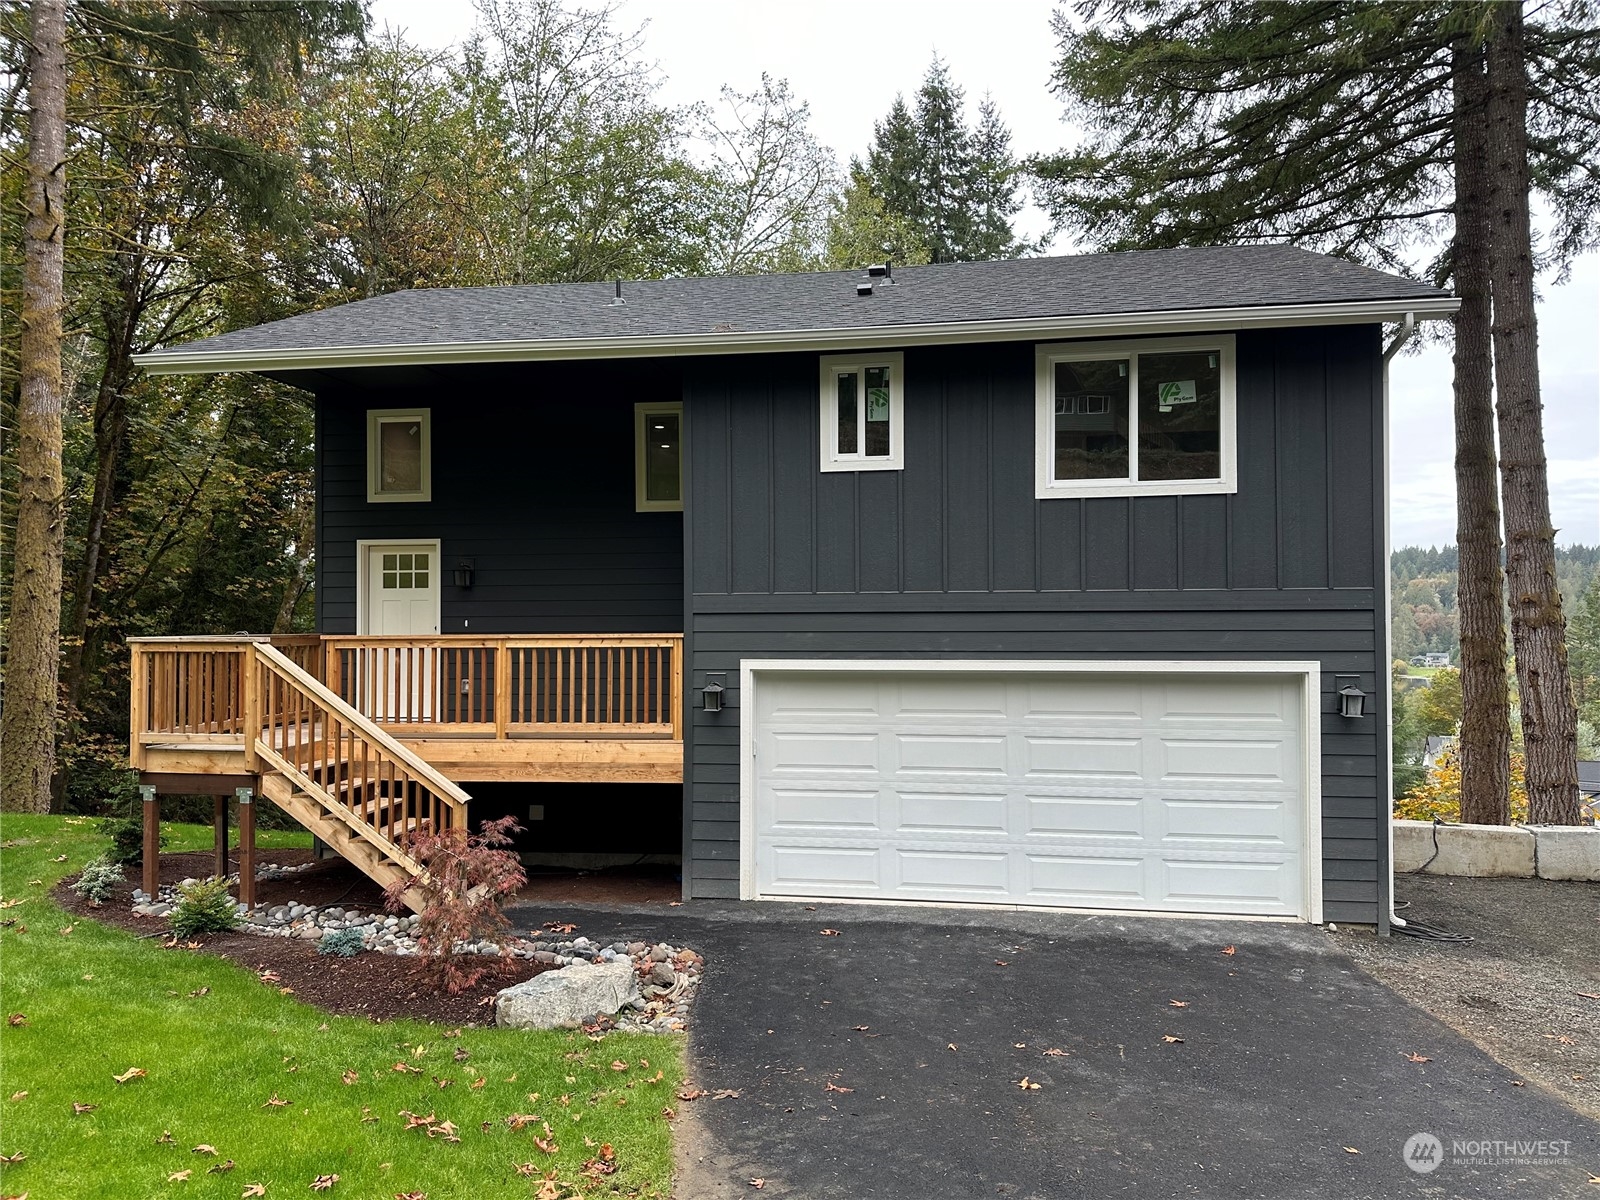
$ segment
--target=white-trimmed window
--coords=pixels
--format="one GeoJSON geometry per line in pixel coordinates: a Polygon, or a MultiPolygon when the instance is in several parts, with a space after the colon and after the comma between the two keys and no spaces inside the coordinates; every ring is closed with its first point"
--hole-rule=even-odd
{"type": "Polygon", "coordinates": [[[897,470],[903,468],[903,355],[897,352],[873,355],[825,356],[820,359],[821,471],[897,470]]]}
{"type": "Polygon", "coordinates": [[[369,410],[367,433],[367,498],[369,502],[424,502],[431,500],[431,416],[429,408],[400,410],[369,410]]]}
{"type": "Polygon", "coordinates": [[[635,404],[636,450],[636,511],[682,511],[682,402],[635,404]]]}
{"type": "Polygon", "coordinates": [[[1111,342],[1041,345],[1036,348],[1036,492],[1037,498],[1225,493],[1236,492],[1235,346],[1232,334],[1200,338],[1157,338],[1111,342]]]}

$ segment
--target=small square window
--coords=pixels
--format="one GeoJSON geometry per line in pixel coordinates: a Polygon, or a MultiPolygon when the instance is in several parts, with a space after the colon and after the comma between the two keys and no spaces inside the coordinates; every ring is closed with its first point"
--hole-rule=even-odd
{"type": "Polygon", "coordinates": [[[637,511],[683,511],[682,454],[682,404],[677,402],[665,403],[639,403],[635,405],[636,448],[635,465],[637,511]]]}
{"type": "Polygon", "coordinates": [[[372,410],[368,412],[368,502],[423,502],[431,499],[431,452],[430,409],[410,410],[372,410]]]}
{"type": "Polygon", "coordinates": [[[828,356],[821,358],[821,471],[895,470],[903,468],[903,356],[899,353],[876,355],[828,356]]]}

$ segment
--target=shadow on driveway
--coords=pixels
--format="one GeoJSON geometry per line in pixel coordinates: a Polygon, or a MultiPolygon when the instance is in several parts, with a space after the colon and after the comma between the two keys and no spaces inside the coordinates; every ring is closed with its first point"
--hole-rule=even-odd
{"type": "MultiPolygon", "coordinates": [[[[679,1200],[754,1195],[750,1179],[766,1179],[762,1195],[820,1198],[1115,1197],[1552,1197],[1600,1195],[1600,1128],[1534,1085],[1513,1086],[1513,1076],[1465,1039],[1359,972],[1323,931],[1299,925],[905,908],[695,902],[680,909],[518,908],[509,915],[525,930],[559,918],[599,942],[635,937],[697,948],[708,960],[690,1017],[689,1078],[706,1090],[739,1089],[739,1098],[681,1103],[679,1200]],[[1536,1150],[1552,1161],[1464,1165],[1452,1161],[1455,1141],[1556,1142],[1536,1150]],[[1441,1138],[1444,1162],[1429,1174],[1410,1170],[1401,1149],[1418,1132],[1441,1138]]],[[[1484,1155],[1530,1157],[1530,1148],[1489,1148],[1484,1155]]]]}

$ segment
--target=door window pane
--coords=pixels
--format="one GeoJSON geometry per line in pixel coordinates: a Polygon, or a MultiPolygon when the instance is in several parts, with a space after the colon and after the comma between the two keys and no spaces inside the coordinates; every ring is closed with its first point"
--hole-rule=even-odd
{"type": "Polygon", "coordinates": [[[864,454],[869,457],[884,457],[889,455],[891,446],[890,429],[890,373],[888,367],[867,367],[865,371],[865,395],[864,454]]]}
{"type": "Polygon", "coordinates": [[[1169,354],[1145,354],[1139,356],[1138,463],[1140,480],[1220,479],[1221,383],[1219,356],[1214,350],[1169,354]]]}
{"type": "Polygon", "coordinates": [[[675,411],[645,412],[644,450],[645,492],[647,501],[677,501],[681,499],[681,447],[680,414],[675,411]]]}
{"type": "Polygon", "coordinates": [[[855,372],[844,372],[837,375],[837,389],[838,453],[842,455],[855,455],[859,453],[857,409],[857,391],[858,377],[855,372]]]}
{"type": "Polygon", "coordinates": [[[379,421],[379,491],[386,493],[417,493],[423,491],[422,472],[422,430],[420,420],[379,421]]]}
{"type": "Polygon", "coordinates": [[[1128,363],[1127,359],[1056,363],[1054,402],[1054,476],[1055,480],[1122,479],[1129,478],[1128,402],[1128,363]]]}

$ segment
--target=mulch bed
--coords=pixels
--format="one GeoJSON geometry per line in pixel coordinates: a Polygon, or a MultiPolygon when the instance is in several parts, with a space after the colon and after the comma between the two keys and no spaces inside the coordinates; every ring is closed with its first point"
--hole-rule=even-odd
{"type": "MultiPolygon", "coordinates": [[[[272,971],[279,977],[273,986],[290,989],[295,998],[331,1013],[380,1020],[406,1018],[455,1026],[493,1023],[493,997],[500,990],[552,968],[523,959],[482,959],[489,969],[476,985],[452,996],[418,975],[418,958],[368,952],[348,959],[317,954],[315,943],[306,940],[230,933],[198,937],[199,951],[227,958],[255,972],[272,971]]],[[[258,882],[258,900],[268,906],[292,901],[382,913],[381,890],[351,865],[335,859],[288,878],[258,882]]],[[[93,907],[69,888],[76,875],[59,883],[53,897],[69,912],[142,935],[165,934],[166,919],[137,916],[131,910],[133,889],[140,884],[137,867],[104,905],[93,907]]],[[[159,873],[163,884],[209,876],[214,861],[209,853],[162,854],[159,873]]],[[[258,861],[285,866],[298,865],[312,860],[308,850],[259,851],[258,861]]]]}

